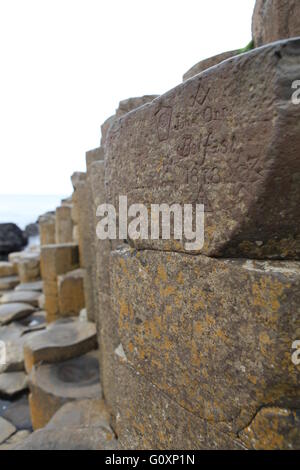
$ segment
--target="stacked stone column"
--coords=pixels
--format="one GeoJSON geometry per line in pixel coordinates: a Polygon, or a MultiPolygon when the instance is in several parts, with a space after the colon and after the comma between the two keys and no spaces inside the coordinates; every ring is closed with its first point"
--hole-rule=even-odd
{"type": "Polygon", "coordinates": [[[118,209],[118,195],[128,195],[128,204],[143,203],[149,208],[153,203],[205,204],[205,242],[203,248],[188,253],[184,240],[126,240],[127,244],[119,248],[107,241],[96,243],[99,332],[104,395],[110,405],[116,433],[123,448],[196,449],[299,448],[299,368],[292,363],[292,342],[300,337],[299,190],[299,108],[293,105],[291,84],[300,76],[300,48],[296,39],[270,45],[235,57],[205,71],[151,102],[112,121],[105,142],[105,160],[93,163],[92,180],[94,204],[104,199],[118,209]]]}

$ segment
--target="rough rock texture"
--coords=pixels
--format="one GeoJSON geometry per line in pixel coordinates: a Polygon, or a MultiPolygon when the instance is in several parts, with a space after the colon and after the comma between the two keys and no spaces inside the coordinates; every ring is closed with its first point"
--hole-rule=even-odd
{"type": "Polygon", "coordinates": [[[25,343],[24,348],[25,367],[28,374],[34,365],[41,362],[52,363],[72,358],[86,353],[96,348],[97,344],[95,324],[88,322],[84,323],[67,319],[63,320],[59,320],[50,324],[47,329],[34,335],[25,343]]]}
{"type": "Polygon", "coordinates": [[[110,450],[117,449],[117,442],[109,425],[109,414],[103,401],[94,399],[78,400],[67,403],[60,408],[54,415],[44,429],[34,432],[27,441],[18,446],[17,449],[51,449],[80,450],[78,449],[95,450],[110,450]]]}
{"type": "Polygon", "coordinates": [[[40,277],[40,251],[36,252],[24,252],[20,257],[17,263],[18,269],[18,273],[21,283],[27,283],[38,280],[40,277]]]}
{"type": "MultiPolygon", "coordinates": [[[[112,362],[114,358],[114,351],[119,344],[118,331],[116,322],[111,310],[110,291],[110,276],[109,269],[110,255],[112,242],[109,240],[100,240],[96,238],[95,242],[96,262],[96,280],[95,284],[97,287],[96,291],[97,297],[94,304],[98,306],[95,318],[97,328],[100,353],[100,366],[101,382],[104,396],[112,414],[114,415],[116,410],[115,399],[116,395],[114,389],[116,384],[112,362]]],[[[94,215],[96,212],[96,207],[106,201],[105,186],[104,180],[105,174],[104,161],[96,161],[91,168],[91,182],[94,205],[94,215]]],[[[97,221],[95,215],[94,220],[95,228],[97,221]]]]}
{"type": "Polygon", "coordinates": [[[47,312],[47,322],[55,321],[60,316],[59,313],[58,292],[57,279],[58,275],[64,274],[78,267],[79,262],[78,245],[69,243],[71,244],[50,245],[42,247],[41,256],[41,265],[42,277],[44,282],[43,289],[45,296],[45,309],[47,312]]]}
{"type": "Polygon", "coordinates": [[[55,279],[59,274],[63,274],[67,272],[77,268],[79,263],[78,252],[78,248],[76,244],[70,243],[66,243],[68,244],[50,245],[42,247],[41,254],[41,261],[42,275],[43,279],[55,279]]]}
{"type": "Polygon", "coordinates": [[[52,429],[42,429],[35,432],[21,444],[14,447],[14,450],[118,450],[118,445],[114,437],[113,433],[106,430],[100,427],[86,428],[75,428],[52,429]]]}
{"type": "Polygon", "coordinates": [[[10,223],[0,223],[0,260],[8,256],[8,254],[12,252],[16,252],[22,250],[25,245],[26,247],[27,241],[27,237],[23,232],[16,224],[10,223]]]}
{"type": "Polygon", "coordinates": [[[85,399],[83,400],[78,400],[67,403],[60,408],[47,425],[47,429],[78,427],[82,428],[85,427],[97,427],[101,426],[110,430],[110,415],[103,400],[97,399],[85,399]]]}
{"type": "Polygon", "coordinates": [[[82,269],[77,269],[63,275],[58,276],[58,300],[60,316],[62,317],[71,316],[78,316],[80,312],[85,306],[84,283],[84,277],[85,271],[82,269]]]}
{"type": "Polygon", "coordinates": [[[71,180],[74,190],[76,190],[77,184],[80,182],[84,182],[86,178],[86,173],[84,172],[74,172],[71,177],[71,180]]]}
{"type": "Polygon", "coordinates": [[[6,440],[4,444],[0,445],[0,451],[5,450],[13,450],[16,445],[19,445],[31,434],[30,431],[26,430],[21,430],[12,435],[9,439],[6,440]]]}
{"type": "Polygon", "coordinates": [[[14,426],[9,422],[3,418],[1,416],[0,419],[0,444],[1,444],[9,438],[16,430],[14,426]]]}
{"type": "Polygon", "coordinates": [[[34,307],[38,307],[38,305],[39,293],[35,291],[13,291],[13,292],[3,295],[1,299],[0,300],[0,304],[19,303],[25,303],[29,304],[34,307]]]}
{"type": "Polygon", "coordinates": [[[55,235],[55,243],[57,244],[68,243],[72,243],[73,239],[73,224],[71,216],[72,204],[65,204],[57,207],[56,212],[55,235]]]}
{"type": "Polygon", "coordinates": [[[7,400],[0,400],[0,416],[7,420],[14,425],[17,430],[27,430],[32,431],[32,426],[31,422],[29,404],[27,395],[24,395],[20,398],[13,399],[7,400]]]}
{"type": "Polygon", "coordinates": [[[36,312],[25,318],[18,321],[18,323],[22,325],[25,329],[23,334],[29,333],[29,332],[41,330],[45,329],[47,325],[46,320],[46,315],[47,315],[45,311],[36,311],[36,312]]]}
{"type": "Polygon", "coordinates": [[[257,0],[254,11],[252,21],[252,33],[255,45],[257,47],[276,41],[300,36],[300,2],[297,0],[257,0]]]}
{"type": "Polygon", "coordinates": [[[40,240],[41,245],[45,245],[54,244],[55,242],[55,215],[52,211],[40,216],[39,220],[40,240]]]}
{"type": "MultiPolygon", "coordinates": [[[[207,70],[140,108],[131,112],[114,122],[109,131],[105,150],[106,166],[106,182],[108,201],[118,208],[119,195],[128,195],[128,205],[139,202],[148,205],[152,203],[205,203],[205,241],[203,249],[193,251],[215,256],[261,258],[300,258],[300,187],[299,183],[300,163],[297,152],[300,144],[299,124],[300,108],[292,103],[291,83],[300,76],[300,40],[284,41],[237,56],[207,70]]],[[[185,240],[155,240],[130,240],[136,247],[179,251],[185,251],[185,240]]]]}
{"type": "Polygon", "coordinates": [[[224,52],[215,56],[202,60],[189,69],[183,76],[183,81],[185,81],[193,77],[203,71],[213,66],[218,64],[223,61],[238,54],[239,52],[238,50],[234,50],[232,51],[224,52]]]}
{"type": "Polygon", "coordinates": [[[99,370],[97,352],[93,352],[85,355],[55,364],[43,365],[36,365],[32,370],[29,379],[29,385],[31,393],[30,398],[30,405],[33,428],[38,429],[45,426],[62,405],[69,401],[86,398],[101,398],[101,388],[99,380],[99,370]]]}
{"type": "Polygon", "coordinates": [[[39,226],[38,222],[34,223],[31,223],[26,226],[24,231],[27,237],[34,237],[39,235],[39,226]]]}
{"type": "Polygon", "coordinates": [[[76,190],[76,198],[78,210],[78,217],[79,221],[78,226],[79,250],[80,256],[80,264],[85,270],[84,284],[86,308],[89,320],[94,321],[95,317],[94,290],[93,282],[94,278],[93,274],[95,270],[94,248],[95,236],[93,221],[94,221],[92,198],[89,177],[90,179],[90,166],[92,162],[103,159],[103,150],[99,148],[86,153],[87,176],[86,181],[77,185],[76,190]]]}
{"type": "MultiPolygon", "coordinates": [[[[248,424],[261,406],[273,404],[289,408],[299,407],[300,401],[299,387],[300,371],[291,361],[291,343],[300,335],[300,264],[296,262],[264,262],[245,260],[221,260],[198,256],[148,251],[137,252],[128,248],[112,252],[111,264],[112,310],[111,316],[118,331],[120,344],[115,353],[124,358],[168,397],[186,410],[214,425],[224,432],[235,435],[248,424]]],[[[124,388],[117,387],[118,393],[124,394],[124,388]]],[[[133,393],[128,386],[127,393],[133,397],[133,393]]]]}
{"type": "Polygon", "coordinates": [[[273,407],[267,407],[261,409],[247,428],[240,433],[240,437],[244,441],[248,448],[258,450],[300,450],[300,435],[299,431],[300,427],[300,409],[293,410],[273,407]]]}
{"type": "MultiPolygon", "coordinates": [[[[36,310],[31,305],[24,303],[7,303],[9,304],[0,305],[0,325],[5,325],[12,322],[23,318],[31,314],[36,310]]],[[[6,297],[5,295],[4,298],[6,297]]],[[[1,340],[1,335],[0,338],[1,340]]]]}
{"type": "Polygon", "coordinates": [[[0,278],[5,278],[11,276],[13,276],[18,273],[17,272],[15,265],[13,263],[4,261],[0,261],[0,278]]]}
{"type": "Polygon", "coordinates": [[[116,431],[121,449],[151,449],[170,450],[174,449],[189,450],[213,449],[224,450],[240,450],[245,448],[241,441],[235,436],[230,436],[224,433],[209,422],[204,420],[178,405],[175,401],[171,400],[160,390],[129,366],[120,363],[116,370],[116,381],[119,388],[124,393],[118,393],[117,397],[118,407],[116,431]]]}
{"type": "Polygon", "coordinates": [[[4,373],[0,374],[0,395],[8,396],[11,397],[27,389],[28,386],[27,377],[24,372],[12,372],[8,373],[4,373]]]}

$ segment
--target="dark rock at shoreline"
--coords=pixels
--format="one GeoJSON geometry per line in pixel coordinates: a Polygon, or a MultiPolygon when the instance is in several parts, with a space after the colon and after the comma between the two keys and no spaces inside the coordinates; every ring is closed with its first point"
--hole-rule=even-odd
{"type": "Polygon", "coordinates": [[[39,234],[39,227],[38,223],[30,223],[25,227],[25,231],[24,231],[27,237],[38,236],[39,234]]]}
{"type": "Polygon", "coordinates": [[[2,223],[0,226],[0,260],[6,260],[9,253],[14,252],[21,251],[27,243],[27,236],[16,224],[12,223],[2,223]]]}

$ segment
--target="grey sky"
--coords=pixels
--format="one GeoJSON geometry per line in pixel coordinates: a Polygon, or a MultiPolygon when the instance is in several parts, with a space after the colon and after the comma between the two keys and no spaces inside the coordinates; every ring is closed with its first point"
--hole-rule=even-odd
{"type": "Polygon", "coordinates": [[[1,62],[0,87],[0,152],[1,158],[0,193],[39,194],[67,194],[71,192],[69,177],[74,170],[85,170],[85,151],[97,147],[100,140],[100,124],[113,113],[121,99],[145,94],[162,93],[179,83],[184,72],[198,61],[221,52],[246,46],[251,39],[251,18],[255,0],[25,0],[0,0],[0,58],[1,62]]]}

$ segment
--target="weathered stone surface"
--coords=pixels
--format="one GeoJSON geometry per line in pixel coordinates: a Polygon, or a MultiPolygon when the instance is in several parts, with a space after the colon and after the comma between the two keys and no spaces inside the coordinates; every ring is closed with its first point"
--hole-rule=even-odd
{"type": "Polygon", "coordinates": [[[98,147],[96,148],[86,152],[86,159],[87,175],[87,179],[89,179],[90,173],[90,167],[95,161],[104,160],[104,151],[102,147],[98,147]]]}
{"type": "Polygon", "coordinates": [[[163,392],[187,410],[209,422],[218,424],[225,431],[236,432],[247,425],[260,407],[272,403],[291,408],[299,406],[300,369],[291,362],[291,343],[300,336],[300,264],[296,262],[266,262],[238,260],[221,260],[198,256],[190,256],[177,253],[139,252],[127,248],[113,252],[111,256],[113,316],[117,325],[120,343],[129,362],[163,392]]]}
{"type": "Polygon", "coordinates": [[[1,445],[0,446],[0,451],[5,450],[13,450],[13,448],[17,445],[19,445],[31,434],[30,431],[26,430],[23,430],[19,431],[14,434],[1,445]]]}
{"type": "Polygon", "coordinates": [[[36,223],[31,223],[27,225],[26,226],[24,231],[27,237],[35,237],[39,235],[39,226],[38,222],[34,222],[36,223]]]}
{"type": "Polygon", "coordinates": [[[24,372],[11,372],[9,373],[4,373],[0,374],[0,395],[8,396],[10,397],[15,395],[27,389],[28,386],[27,377],[24,372]]]}
{"type": "Polygon", "coordinates": [[[258,450],[300,450],[300,409],[292,410],[281,408],[271,407],[267,407],[261,409],[254,418],[252,422],[240,433],[240,438],[244,441],[248,448],[258,450]]]}
{"type": "Polygon", "coordinates": [[[202,60],[189,69],[183,76],[183,81],[185,81],[191,78],[207,69],[220,63],[225,60],[238,54],[240,52],[237,50],[232,50],[234,51],[230,51],[224,52],[215,56],[202,60]]]}
{"type": "MultiPolygon", "coordinates": [[[[95,319],[97,327],[98,341],[100,352],[100,368],[101,382],[104,396],[112,414],[115,414],[116,407],[115,402],[116,395],[115,390],[116,384],[113,365],[114,357],[114,351],[120,343],[118,335],[117,317],[113,315],[110,302],[110,281],[109,264],[111,248],[111,241],[107,240],[100,240],[96,238],[95,241],[96,265],[96,288],[95,292],[97,296],[94,302],[98,309],[96,310],[95,319]]],[[[96,161],[91,168],[91,184],[93,196],[94,208],[94,224],[96,228],[96,207],[106,201],[105,186],[105,174],[104,161],[96,161]]]]}
{"type": "Polygon", "coordinates": [[[0,400],[0,416],[7,420],[13,424],[17,430],[27,430],[32,431],[32,428],[28,398],[27,394],[22,396],[23,397],[12,400],[0,400]]]}
{"type": "Polygon", "coordinates": [[[16,430],[14,426],[11,423],[4,419],[5,418],[0,417],[0,444],[1,444],[7,440],[16,430]]]}
{"type": "Polygon", "coordinates": [[[0,365],[0,373],[5,372],[16,372],[24,370],[24,354],[23,352],[24,342],[31,338],[35,334],[18,322],[16,322],[5,326],[0,326],[0,340],[5,343],[6,353],[6,360],[5,364],[0,365]]]}
{"type": "Polygon", "coordinates": [[[27,242],[27,238],[23,231],[14,223],[0,223],[0,259],[7,257],[9,253],[18,251],[22,250],[24,246],[26,246],[27,242]]]}
{"type": "Polygon", "coordinates": [[[300,36],[300,4],[298,0],[257,0],[254,11],[252,21],[252,32],[255,45],[257,47],[276,41],[300,36]]]}
{"type": "Polygon", "coordinates": [[[54,212],[48,212],[40,217],[39,219],[40,241],[41,245],[47,245],[54,244],[55,242],[55,216],[54,212]]]}
{"type": "Polygon", "coordinates": [[[13,263],[4,261],[0,261],[0,278],[5,278],[9,276],[13,276],[16,274],[17,274],[16,268],[13,263]]]}
{"type": "Polygon", "coordinates": [[[0,278],[0,291],[5,290],[10,290],[17,286],[19,284],[19,280],[18,276],[7,276],[9,277],[4,277],[0,278]]]}
{"type": "Polygon", "coordinates": [[[45,426],[62,405],[69,401],[87,398],[101,398],[101,388],[99,380],[99,370],[97,352],[92,352],[85,355],[55,364],[43,365],[37,365],[32,368],[29,379],[29,385],[31,393],[30,398],[30,405],[33,428],[37,429],[45,426]]]}
{"type": "Polygon", "coordinates": [[[117,118],[124,115],[137,108],[143,106],[143,105],[152,101],[159,96],[157,95],[143,95],[145,96],[137,97],[133,97],[123,100],[120,101],[115,115],[117,118]]]}
{"type": "Polygon", "coordinates": [[[84,269],[77,269],[63,275],[58,276],[58,300],[60,316],[62,317],[71,316],[79,316],[80,310],[84,308],[85,304],[84,285],[84,269]]]}
{"type": "Polygon", "coordinates": [[[38,311],[23,319],[18,322],[19,323],[24,326],[25,330],[23,334],[29,333],[29,332],[41,330],[45,329],[47,325],[46,321],[46,317],[47,315],[45,311],[38,311]]]}
{"type": "Polygon", "coordinates": [[[86,308],[90,320],[94,320],[94,302],[92,268],[94,261],[92,246],[92,240],[94,240],[92,221],[92,209],[90,205],[91,203],[89,187],[87,182],[78,185],[76,191],[77,195],[79,219],[78,230],[79,242],[80,264],[85,270],[84,284],[86,308]]]}
{"type": "Polygon", "coordinates": [[[95,315],[94,292],[94,275],[95,269],[94,248],[96,233],[95,235],[94,220],[92,194],[90,184],[90,166],[95,161],[103,159],[103,149],[100,147],[86,153],[87,176],[86,181],[78,184],[75,191],[78,211],[78,234],[79,242],[80,264],[85,270],[84,282],[85,298],[86,307],[89,320],[94,321],[95,315]]]}
{"type": "MultiPolygon", "coordinates": [[[[117,120],[110,129],[105,151],[106,165],[106,182],[108,201],[118,208],[119,195],[128,195],[128,205],[139,202],[148,205],[152,203],[205,203],[205,242],[201,252],[206,255],[257,258],[300,258],[300,187],[298,178],[300,167],[298,152],[300,137],[298,129],[300,107],[293,105],[291,85],[300,75],[300,40],[290,40],[274,44],[237,56],[203,72],[153,101],[117,120]]],[[[130,242],[140,248],[184,251],[185,240],[134,240],[130,242]]]]}
{"type": "Polygon", "coordinates": [[[117,426],[116,430],[121,448],[126,450],[135,449],[156,449],[165,450],[180,449],[184,450],[213,449],[242,449],[246,447],[233,435],[227,435],[215,426],[188,411],[172,400],[164,393],[135,371],[127,364],[122,364],[119,360],[119,365],[115,371],[117,385],[117,426]]]}
{"type": "Polygon", "coordinates": [[[118,445],[112,433],[100,427],[94,427],[92,428],[74,428],[52,429],[45,428],[38,430],[31,434],[28,439],[21,444],[14,447],[14,450],[118,450],[118,445]]]}
{"type": "Polygon", "coordinates": [[[68,243],[72,243],[73,239],[73,222],[71,217],[72,205],[70,204],[65,204],[56,208],[56,213],[55,236],[55,240],[56,244],[68,243]]]}
{"type": "Polygon", "coordinates": [[[74,189],[75,191],[78,183],[83,181],[84,182],[86,178],[86,173],[84,172],[74,172],[71,177],[71,181],[74,189]]]}
{"type": "Polygon", "coordinates": [[[78,246],[72,243],[73,244],[50,245],[42,247],[41,256],[41,265],[42,277],[44,282],[43,289],[45,297],[45,305],[44,307],[47,312],[47,322],[55,321],[59,316],[58,290],[57,283],[57,275],[64,274],[74,269],[78,268],[79,261],[78,246]]]}
{"type": "Polygon", "coordinates": [[[43,280],[47,279],[51,280],[55,280],[59,274],[63,274],[74,269],[78,268],[79,261],[78,252],[78,245],[71,243],[65,243],[67,244],[50,245],[42,247],[41,254],[41,262],[42,276],[43,280]]]}
{"type": "Polygon", "coordinates": [[[37,291],[41,292],[43,289],[43,281],[39,280],[39,281],[24,283],[19,284],[15,289],[17,291],[37,291]]]}
{"type": "Polygon", "coordinates": [[[51,323],[44,331],[37,333],[33,336],[25,343],[24,348],[25,367],[28,374],[31,370],[33,365],[41,362],[48,363],[52,363],[73,358],[89,352],[97,347],[96,330],[95,325],[89,322],[85,323],[71,320],[64,319],[51,323]]]}
{"type": "Polygon", "coordinates": [[[5,325],[12,322],[13,321],[21,319],[31,314],[36,310],[30,304],[20,303],[7,303],[9,304],[0,305],[0,325],[5,325]]]}
{"type": "Polygon", "coordinates": [[[109,431],[111,431],[110,424],[110,415],[103,400],[97,399],[86,399],[82,400],[78,400],[67,403],[60,408],[52,418],[47,425],[47,429],[81,427],[79,428],[101,427],[105,428],[109,431]]]}
{"type": "Polygon", "coordinates": [[[19,303],[26,303],[31,305],[34,307],[38,307],[38,304],[39,292],[33,291],[13,291],[13,292],[5,294],[0,300],[0,304],[19,303]]]}
{"type": "Polygon", "coordinates": [[[18,269],[18,273],[21,283],[28,283],[40,279],[40,251],[34,252],[24,252],[20,257],[17,263],[18,269]]]}

